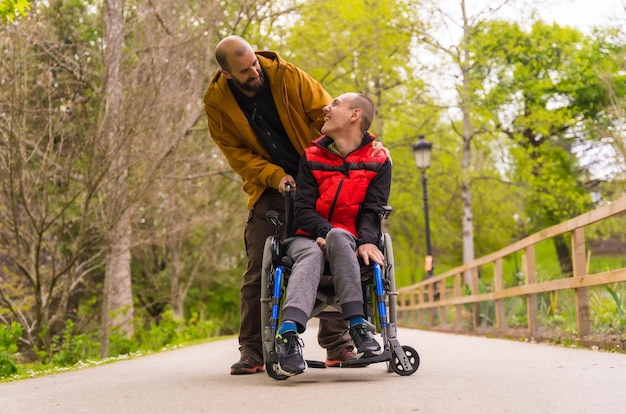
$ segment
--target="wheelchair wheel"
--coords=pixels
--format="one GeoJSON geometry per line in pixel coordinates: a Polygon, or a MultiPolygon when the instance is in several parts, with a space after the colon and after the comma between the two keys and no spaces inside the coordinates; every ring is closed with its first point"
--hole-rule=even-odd
{"type": "Polygon", "coordinates": [[[415,349],[409,346],[402,346],[402,348],[411,365],[411,370],[406,370],[398,357],[392,349],[392,358],[390,362],[391,367],[394,372],[399,375],[404,376],[408,376],[416,372],[419,366],[420,360],[419,355],[415,349]]]}
{"type": "MultiPolygon", "coordinates": [[[[386,276],[389,286],[388,314],[390,326],[387,332],[387,336],[396,336],[397,311],[396,294],[395,268],[392,242],[391,237],[388,233],[384,233],[383,253],[384,253],[387,264],[387,271],[386,276]]],[[[387,372],[394,372],[393,365],[393,357],[392,360],[386,363],[387,372]]]]}
{"type": "Polygon", "coordinates": [[[278,364],[267,361],[265,364],[267,374],[272,378],[276,380],[285,380],[289,378],[289,377],[281,373],[278,368],[278,364]]]}
{"type": "Polygon", "coordinates": [[[270,275],[273,270],[272,259],[272,238],[271,236],[266,239],[264,247],[261,275],[261,315],[260,319],[263,347],[262,345],[264,361],[268,362],[268,353],[272,343],[273,338],[270,337],[270,326],[271,290],[269,286],[270,275]]]}

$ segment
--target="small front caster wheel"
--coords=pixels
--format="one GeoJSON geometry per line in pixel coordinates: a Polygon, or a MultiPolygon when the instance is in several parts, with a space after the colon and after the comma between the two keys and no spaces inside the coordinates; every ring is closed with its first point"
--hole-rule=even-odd
{"type": "Polygon", "coordinates": [[[392,351],[392,358],[390,362],[391,368],[396,374],[403,376],[408,376],[414,373],[418,369],[420,362],[419,355],[415,349],[409,346],[401,346],[404,352],[404,356],[399,357],[396,353],[392,351]]]}

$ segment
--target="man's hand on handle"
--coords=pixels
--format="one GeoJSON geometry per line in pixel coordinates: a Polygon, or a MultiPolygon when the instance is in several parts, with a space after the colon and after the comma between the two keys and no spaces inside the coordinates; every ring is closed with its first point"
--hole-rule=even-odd
{"type": "Polygon", "coordinates": [[[281,179],[279,183],[278,189],[281,194],[284,194],[286,191],[286,184],[289,184],[291,187],[291,191],[295,191],[296,189],[296,183],[294,178],[290,175],[287,175],[282,178],[281,179]]]}

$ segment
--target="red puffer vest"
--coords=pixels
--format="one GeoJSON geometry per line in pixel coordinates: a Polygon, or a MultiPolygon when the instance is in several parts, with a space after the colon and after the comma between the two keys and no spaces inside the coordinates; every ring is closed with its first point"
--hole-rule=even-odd
{"type": "Polygon", "coordinates": [[[357,237],[357,222],[360,206],[366,195],[369,184],[383,166],[387,158],[385,151],[379,151],[376,155],[372,156],[371,142],[376,138],[370,134],[370,140],[365,140],[361,146],[344,158],[340,155],[331,151],[327,147],[330,142],[329,138],[323,136],[314,141],[312,146],[305,150],[306,163],[317,182],[320,197],[315,201],[316,211],[335,227],[343,228],[357,237]]]}

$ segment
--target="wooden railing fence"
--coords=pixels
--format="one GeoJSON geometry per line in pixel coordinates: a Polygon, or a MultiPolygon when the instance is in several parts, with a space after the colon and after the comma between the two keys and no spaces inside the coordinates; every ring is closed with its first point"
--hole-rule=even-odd
{"type": "Polygon", "coordinates": [[[585,227],[626,212],[626,197],[612,203],[529,236],[498,251],[410,286],[398,289],[397,315],[400,323],[428,328],[444,323],[460,329],[463,322],[464,307],[466,315],[469,307],[470,321],[475,329],[480,323],[479,302],[494,301],[495,322],[494,331],[504,333],[507,328],[505,305],[505,298],[525,297],[527,318],[527,334],[529,338],[537,338],[539,325],[537,294],[573,288],[575,300],[577,332],[578,337],[583,339],[590,334],[589,287],[626,281],[626,267],[588,275],[585,239],[585,227]],[[538,243],[571,232],[572,275],[546,281],[537,281],[536,270],[535,247],[538,243]],[[522,266],[523,282],[515,286],[505,287],[503,281],[503,259],[518,252],[522,252],[522,266]],[[479,292],[479,269],[486,266],[493,266],[493,282],[487,292],[479,292]],[[452,321],[447,320],[449,308],[455,317],[452,321]],[[452,283],[445,283],[451,278],[452,283]]]}

